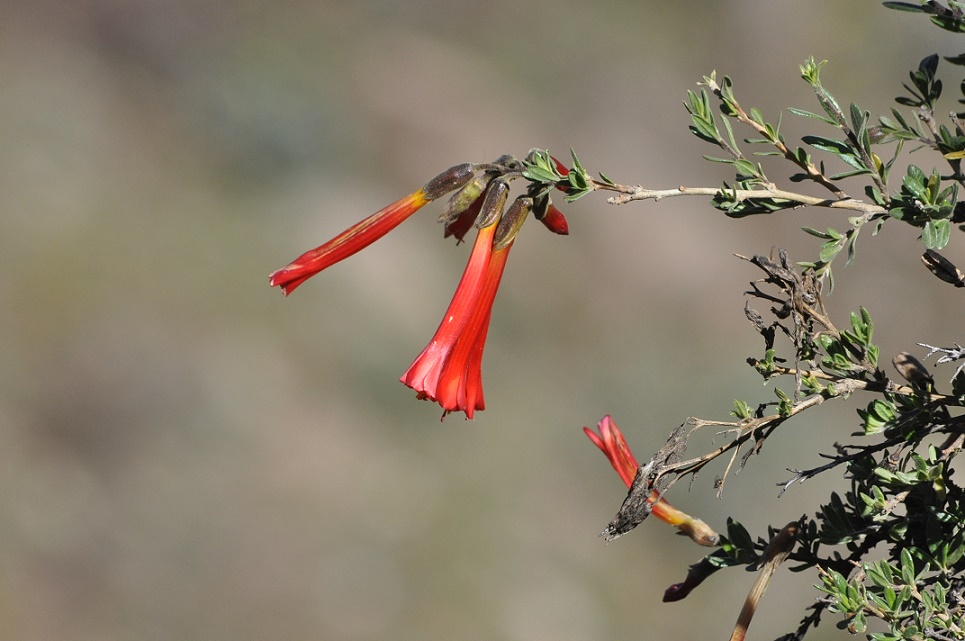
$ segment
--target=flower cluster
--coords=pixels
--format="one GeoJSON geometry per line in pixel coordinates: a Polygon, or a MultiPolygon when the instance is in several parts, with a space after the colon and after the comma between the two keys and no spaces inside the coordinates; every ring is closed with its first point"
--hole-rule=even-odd
{"type": "MultiPolygon", "coordinates": [[[[622,433],[608,414],[598,422],[597,433],[587,427],[583,428],[584,432],[597,447],[602,451],[625,484],[629,488],[633,485],[639,466],[622,433]]],[[[687,536],[700,545],[709,546],[717,546],[720,537],[704,521],[692,517],[670,505],[657,490],[653,490],[648,499],[652,515],[677,528],[679,533],[687,536]]]]}
{"type": "Polygon", "coordinates": [[[551,231],[564,235],[568,233],[566,218],[550,201],[549,191],[570,172],[543,151],[535,150],[522,162],[511,156],[503,156],[492,163],[479,164],[463,163],[452,167],[436,176],[419,189],[354,225],[324,244],[299,256],[292,263],[269,276],[271,286],[277,286],[287,295],[313,275],[363,249],[386,234],[431,201],[453,192],[439,218],[444,227],[444,237],[454,236],[459,244],[473,227],[478,230],[468,262],[451,302],[434,336],[399,380],[417,392],[417,398],[435,401],[443,408],[443,419],[449,412],[462,411],[470,420],[476,410],[485,409],[481,373],[482,358],[493,303],[511,247],[520,228],[531,213],[551,231]],[[522,177],[529,181],[528,190],[507,206],[511,180],[522,177]],[[536,177],[526,171],[534,165],[532,159],[537,159],[540,167],[550,166],[550,170],[536,177]]]}

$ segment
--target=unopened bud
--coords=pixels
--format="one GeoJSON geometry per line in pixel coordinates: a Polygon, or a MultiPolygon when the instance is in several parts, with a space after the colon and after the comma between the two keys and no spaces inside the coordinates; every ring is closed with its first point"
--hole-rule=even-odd
{"type": "Polygon", "coordinates": [[[952,263],[934,250],[929,249],[920,257],[923,263],[935,276],[944,281],[952,284],[958,287],[965,287],[965,275],[952,263]]]}
{"type": "Polygon", "coordinates": [[[500,177],[491,181],[487,190],[481,206],[480,213],[475,225],[478,228],[484,228],[489,226],[496,222],[501,216],[509,194],[509,183],[500,177]]]}
{"type": "Polygon", "coordinates": [[[554,156],[549,156],[554,163],[556,167],[558,172],[564,177],[568,175],[569,171],[565,164],[558,159],[554,156]]]}
{"type": "Polygon", "coordinates": [[[553,205],[551,200],[547,194],[537,199],[534,205],[533,212],[535,217],[542,222],[545,227],[554,233],[561,235],[568,235],[568,224],[565,217],[561,211],[553,205]]]}
{"type": "Polygon", "coordinates": [[[513,203],[501,218],[494,235],[494,250],[501,250],[511,245],[533,206],[533,198],[526,196],[519,196],[513,203]]]}
{"type": "Polygon", "coordinates": [[[445,230],[444,237],[454,236],[457,240],[457,244],[463,241],[464,237],[473,226],[481,208],[484,197],[480,195],[460,214],[450,221],[445,222],[444,228],[445,230]]]}
{"type": "Polygon", "coordinates": [[[442,212],[439,217],[439,221],[449,226],[479,198],[492,178],[492,174],[484,173],[476,176],[452,195],[445,205],[442,212]]]}
{"type": "MultiPolygon", "coordinates": [[[[553,162],[555,163],[557,171],[565,178],[569,175],[569,170],[560,160],[553,156],[550,156],[553,162]]],[[[569,186],[565,183],[560,183],[556,186],[559,191],[566,191],[569,186]]],[[[564,221],[565,224],[565,218],[564,221]]]]}
{"type": "Polygon", "coordinates": [[[475,176],[475,166],[471,163],[464,163],[454,166],[439,174],[426,183],[422,189],[427,200],[434,200],[450,192],[460,188],[467,184],[475,176]]]}

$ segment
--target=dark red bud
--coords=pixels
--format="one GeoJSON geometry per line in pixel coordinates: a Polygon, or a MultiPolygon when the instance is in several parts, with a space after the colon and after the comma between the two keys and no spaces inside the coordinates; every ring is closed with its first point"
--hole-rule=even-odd
{"type": "MultiPolygon", "coordinates": [[[[549,156],[555,164],[558,172],[565,178],[569,173],[569,169],[559,160],[553,156],[549,156]]],[[[556,188],[561,191],[567,191],[567,184],[557,184],[556,188]]]]}
{"type": "Polygon", "coordinates": [[[475,176],[475,166],[471,163],[464,163],[454,166],[439,174],[426,183],[422,189],[427,200],[434,200],[450,192],[460,188],[467,184],[475,176]]]}
{"type": "Polygon", "coordinates": [[[526,196],[520,196],[513,203],[505,213],[500,220],[494,235],[494,250],[501,250],[511,245],[533,207],[533,198],[526,196]]]}
{"type": "Polygon", "coordinates": [[[540,219],[545,227],[554,233],[561,235],[568,235],[569,231],[567,221],[563,213],[550,202],[548,202],[545,211],[540,219]]]}
{"type": "Polygon", "coordinates": [[[556,166],[558,172],[564,177],[568,175],[569,169],[559,160],[555,156],[550,156],[556,166]]]}

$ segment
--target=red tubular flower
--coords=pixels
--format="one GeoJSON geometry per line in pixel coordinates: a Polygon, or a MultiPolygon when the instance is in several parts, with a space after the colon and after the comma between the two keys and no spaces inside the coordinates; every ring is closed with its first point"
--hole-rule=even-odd
{"type": "MultiPolygon", "coordinates": [[[[270,284],[289,294],[308,278],[363,249],[389,232],[429,202],[453,192],[440,217],[446,236],[454,236],[459,243],[473,226],[479,229],[468,263],[444,318],[432,339],[399,380],[416,391],[418,398],[436,401],[444,409],[443,417],[454,411],[463,411],[468,419],[485,407],[481,375],[481,365],[494,299],[516,234],[529,214],[534,211],[535,198],[528,195],[517,197],[505,212],[511,180],[523,165],[509,155],[487,164],[464,163],[450,168],[433,178],[420,189],[373,214],[322,245],[301,255],[289,265],[270,274],[270,284]]],[[[548,194],[535,215],[554,233],[564,234],[568,231],[565,218],[549,201],[548,194]]]]}
{"type": "Polygon", "coordinates": [[[474,178],[475,166],[468,162],[452,167],[436,176],[418,190],[386,207],[356,224],[322,245],[301,255],[287,266],[269,275],[270,285],[280,287],[285,295],[289,294],[308,278],[363,249],[389,232],[426,204],[453,190],[460,188],[474,178]]]}
{"type": "Polygon", "coordinates": [[[508,258],[511,245],[493,252],[476,301],[465,327],[446,363],[437,392],[437,400],[444,409],[450,410],[454,407],[465,412],[467,419],[473,419],[474,409],[485,409],[482,384],[481,367],[484,348],[491,316],[492,305],[508,258]]]}
{"type": "Polygon", "coordinates": [[[421,189],[393,203],[349,228],[331,240],[316,248],[304,253],[287,266],[272,273],[269,277],[271,286],[279,286],[285,295],[289,294],[308,278],[363,249],[389,232],[430,201],[426,196],[425,191],[421,189]]]}
{"type": "Polygon", "coordinates": [[[509,247],[493,251],[493,239],[497,226],[495,222],[479,231],[466,268],[441,324],[428,344],[400,379],[403,383],[417,392],[418,398],[437,401],[444,410],[444,416],[453,411],[463,411],[470,420],[475,410],[481,410],[485,407],[482,388],[481,363],[493,303],[509,252],[509,247]]]}
{"type": "MultiPolygon", "coordinates": [[[[585,426],[583,431],[597,447],[604,453],[628,488],[632,486],[639,466],[617,425],[612,420],[608,414],[598,424],[598,433],[585,426]]],[[[680,533],[690,537],[696,543],[707,546],[716,546],[720,537],[700,519],[696,519],[671,506],[667,501],[661,498],[659,491],[653,490],[648,498],[652,514],[659,519],[677,528],[680,533]]]]}

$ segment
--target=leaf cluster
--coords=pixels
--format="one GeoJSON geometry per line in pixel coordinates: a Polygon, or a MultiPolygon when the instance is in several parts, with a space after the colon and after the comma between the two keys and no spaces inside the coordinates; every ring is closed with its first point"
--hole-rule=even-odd
{"type": "Polygon", "coordinates": [[[952,0],[948,0],[944,5],[936,0],[924,0],[917,5],[909,2],[883,2],[884,6],[893,9],[910,12],[930,15],[933,23],[943,29],[955,33],[965,33],[965,14],[963,10],[965,4],[952,0]]]}
{"type": "MultiPolygon", "coordinates": [[[[747,259],[765,272],[765,277],[752,283],[751,298],[769,303],[772,322],[748,305],[744,312],[765,341],[765,357],[749,361],[766,381],[794,375],[794,390],[774,390],[779,400],[754,406],[743,400],[734,401],[735,432],[749,437],[755,444],[740,462],[742,466],[776,428],[805,411],[819,406],[821,400],[846,399],[861,391],[874,395],[865,407],[857,410],[860,428],[851,435],[858,440],[848,445],[837,444],[827,463],[811,470],[792,470],[794,477],[781,484],[784,488],[841,467],[851,488],[844,492],[833,492],[812,516],[802,517],[796,547],[788,558],[792,571],[818,570],[818,589],[825,595],[787,638],[799,638],[826,613],[841,615],[839,626],[854,633],[866,633],[871,618],[884,622],[888,631],[873,634],[872,639],[965,639],[965,491],[954,482],[952,464],[965,442],[965,418],[956,417],[965,405],[965,373],[956,375],[951,394],[939,392],[925,367],[915,360],[901,369],[911,385],[889,379],[879,365],[880,351],[874,340],[875,322],[864,306],[849,315],[846,327],[837,329],[824,308],[819,284],[807,272],[796,270],[783,251],[776,256],[747,259]],[[782,359],[777,337],[787,338],[793,355],[782,359]],[[766,414],[772,404],[777,413],[766,414]]],[[[770,526],[765,536],[753,537],[737,519],[730,518],[718,549],[690,568],[690,575],[702,579],[721,569],[739,566],[757,568],[778,528],[770,526]]],[[[682,462],[662,473],[695,474],[711,456],[682,462]]],[[[956,361],[961,350],[942,350],[943,358],[956,361]]]]}
{"type": "Polygon", "coordinates": [[[961,500],[961,490],[951,480],[946,456],[933,446],[923,455],[913,451],[902,456],[883,454],[877,461],[870,457],[854,463],[849,470],[854,488],[843,500],[835,494],[819,515],[820,529],[804,538],[811,556],[806,563],[819,566],[821,583],[816,587],[826,595],[829,611],[842,614],[839,626],[853,633],[866,633],[869,618],[879,619],[888,625],[888,631],[871,634],[869,638],[882,641],[925,638],[963,638],[965,615],[963,596],[965,565],[965,512],[961,500]],[[850,554],[836,554],[822,562],[819,553],[826,546],[845,547],[850,554]],[[867,551],[883,542],[887,551],[883,558],[874,558],[867,551]]]}
{"type": "MultiPolygon", "coordinates": [[[[774,213],[808,204],[857,210],[862,214],[849,217],[847,230],[804,228],[807,232],[823,240],[817,260],[803,264],[834,283],[830,265],[843,249],[847,251],[847,266],[854,260],[859,232],[871,221],[875,235],[890,217],[921,229],[921,240],[927,249],[941,249],[949,243],[951,225],[965,220],[965,211],[958,207],[958,189],[965,179],[959,167],[965,155],[965,134],[961,118],[954,114],[951,125],[935,123],[933,111],[942,93],[942,82],[937,77],[939,58],[934,54],[922,60],[903,85],[910,95],[896,98],[899,105],[916,108],[910,116],[894,109],[874,122],[871,113],[852,102],[845,110],[821,81],[821,70],[827,62],[808,58],[800,67],[801,76],[813,90],[821,111],[817,112],[791,107],[788,112],[834,130],[838,134],[816,133],[801,136],[800,145],[790,145],[781,132],[781,119],[770,123],[757,108],[745,109],[736,97],[733,82],[728,76],[719,81],[715,73],[705,77],[700,91],[690,91],[684,104],[691,118],[690,130],[694,135],[726,152],[723,157],[707,155],[706,159],[733,167],[735,181],[723,184],[710,203],[731,217],[774,213]],[[817,201],[776,190],[761,162],[753,157],[780,156],[798,168],[790,177],[791,182],[814,184],[831,193],[827,200],[817,201]],[[910,165],[897,190],[890,188],[890,173],[908,141],[938,152],[952,172],[945,176],[936,167],[928,175],[916,165],[910,165]],[[859,201],[843,189],[844,180],[865,178],[864,194],[868,201],[859,201]],[[844,166],[841,170],[831,172],[819,154],[834,158],[844,166]],[[756,134],[737,140],[735,125],[748,127],[756,134]],[[754,145],[750,158],[741,145],[754,145]],[[882,145],[893,145],[890,153],[883,152],[882,145]],[[710,96],[716,98],[716,110],[710,96]]],[[[949,60],[965,65],[965,54],[949,60]]]]}
{"type": "MultiPolygon", "coordinates": [[[[559,189],[566,194],[565,201],[572,202],[594,191],[598,188],[595,181],[585,169],[573,149],[570,150],[572,162],[572,167],[568,168],[550,154],[547,150],[535,149],[522,161],[523,169],[522,176],[538,186],[538,191],[546,192],[553,188],[559,189]]],[[[601,179],[607,184],[613,184],[610,180],[601,174],[601,179]]]]}

